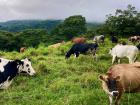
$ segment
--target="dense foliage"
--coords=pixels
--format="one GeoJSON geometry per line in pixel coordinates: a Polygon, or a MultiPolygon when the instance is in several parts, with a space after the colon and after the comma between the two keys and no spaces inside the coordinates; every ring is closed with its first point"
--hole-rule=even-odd
{"type": "Polygon", "coordinates": [[[126,36],[133,35],[140,35],[140,13],[134,9],[136,8],[130,5],[128,5],[126,10],[117,9],[115,13],[115,15],[109,14],[108,16],[107,14],[107,19],[105,23],[102,27],[98,29],[98,32],[102,33],[111,34],[126,36]]]}
{"type": "Polygon", "coordinates": [[[45,29],[49,32],[55,28],[55,27],[63,21],[60,20],[12,20],[14,21],[0,22],[0,30],[3,30],[13,32],[18,32],[23,31],[27,29],[45,29]]]}
{"type": "Polygon", "coordinates": [[[76,16],[71,16],[65,19],[64,22],[57,27],[52,31],[52,34],[57,35],[59,37],[64,37],[66,39],[70,39],[74,37],[82,34],[86,32],[87,30],[86,26],[86,22],[85,18],[80,15],[74,15],[76,16]]]}
{"type": "Polygon", "coordinates": [[[132,35],[140,35],[140,13],[134,9],[136,8],[128,4],[128,6],[126,10],[117,9],[114,15],[111,14],[107,16],[107,19],[104,24],[94,23],[86,23],[86,20],[84,16],[78,15],[71,16],[67,18],[63,21],[57,20],[46,20],[42,21],[36,20],[13,21],[6,22],[0,23],[0,29],[3,30],[14,31],[14,33],[12,32],[0,31],[0,50],[10,50],[8,51],[20,49],[18,48],[23,47],[36,47],[40,44],[43,43],[47,46],[54,43],[60,42],[64,40],[66,41],[69,40],[74,37],[81,36],[81,35],[88,38],[93,38],[95,34],[96,35],[102,34],[109,35],[113,35],[124,36],[124,37],[132,35]]]}
{"type": "Polygon", "coordinates": [[[15,33],[3,31],[0,32],[0,50],[9,50],[9,51],[13,50],[17,50],[21,47],[36,47],[40,44],[43,43],[46,45],[50,45],[50,44],[59,42],[63,40],[67,40],[72,38],[73,37],[81,34],[86,32],[86,21],[84,17],[77,15],[79,16],[72,16],[65,19],[64,22],[58,20],[54,21],[53,20],[43,21],[27,20],[21,21],[11,21],[3,23],[0,23],[0,29],[3,30],[13,31],[17,33],[15,33]],[[22,32],[17,32],[17,31],[21,31],[22,32]],[[51,30],[51,35],[50,33],[51,30]],[[59,22],[59,26],[58,24],[59,22]],[[30,29],[31,28],[33,29],[30,29]]]}

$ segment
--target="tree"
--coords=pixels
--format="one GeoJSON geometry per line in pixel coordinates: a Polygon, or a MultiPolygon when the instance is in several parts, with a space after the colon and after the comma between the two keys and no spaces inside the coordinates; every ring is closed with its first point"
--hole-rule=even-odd
{"type": "Polygon", "coordinates": [[[60,37],[63,38],[61,37],[68,39],[70,39],[81,34],[85,33],[87,31],[86,26],[86,22],[85,18],[80,15],[74,15],[76,16],[71,16],[65,19],[64,22],[54,29],[51,34],[55,35],[59,35],[56,37],[60,37]]]}
{"type": "Polygon", "coordinates": [[[24,47],[22,46],[29,47],[37,47],[40,43],[44,43],[48,42],[49,38],[50,38],[49,35],[48,35],[46,30],[42,29],[29,29],[24,31],[23,31],[19,33],[18,34],[16,38],[16,39],[18,42],[16,43],[19,43],[17,47],[19,48],[20,47],[24,47]]]}
{"type": "Polygon", "coordinates": [[[136,8],[130,5],[128,5],[126,10],[117,9],[115,13],[115,15],[110,14],[108,15],[107,16],[107,20],[105,22],[104,28],[103,26],[100,30],[99,28],[99,31],[104,31],[109,34],[124,35],[122,36],[133,35],[140,34],[140,13],[139,13],[134,9],[136,8]]]}

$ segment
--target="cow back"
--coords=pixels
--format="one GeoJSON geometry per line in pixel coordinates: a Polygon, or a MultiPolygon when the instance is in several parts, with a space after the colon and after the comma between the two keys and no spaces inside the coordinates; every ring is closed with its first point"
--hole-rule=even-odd
{"type": "Polygon", "coordinates": [[[140,90],[140,75],[139,77],[140,73],[140,64],[138,67],[138,64],[118,64],[120,65],[115,65],[111,67],[107,73],[111,73],[109,74],[114,78],[118,76],[120,76],[119,84],[122,90],[123,88],[123,91],[128,92],[136,92],[140,90]]]}

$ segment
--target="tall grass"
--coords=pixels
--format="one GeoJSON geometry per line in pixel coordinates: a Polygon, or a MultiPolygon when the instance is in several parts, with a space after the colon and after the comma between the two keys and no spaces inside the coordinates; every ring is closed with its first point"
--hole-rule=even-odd
{"type": "MultiPolygon", "coordinates": [[[[114,45],[110,43],[110,42],[107,38],[104,45],[100,45],[100,46],[97,53],[98,58],[96,62],[90,55],[80,55],[78,59],[77,57],[76,60],[72,55],[70,59],[66,60],[65,58],[65,54],[68,49],[73,45],[69,42],[55,49],[51,49],[46,47],[46,46],[41,45],[37,48],[31,48],[27,49],[25,53],[21,54],[17,52],[0,52],[0,56],[4,58],[13,59],[22,59],[26,57],[28,57],[31,59],[33,67],[37,72],[37,75],[34,77],[27,76],[21,74],[15,78],[11,86],[6,90],[1,90],[0,93],[0,105],[107,105],[109,104],[107,95],[104,92],[101,87],[101,83],[98,78],[99,75],[106,72],[111,65],[111,57],[108,53],[110,48],[112,48],[114,45]]],[[[140,94],[125,94],[122,98],[121,105],[140,105],[140,100],[139,102],[140,94]]],[[[127,59],[123,59],[123,61],[121,62],[128,63],[127,59]]],[[[127,39],[122,39],[125,40],[127,39]]]]}

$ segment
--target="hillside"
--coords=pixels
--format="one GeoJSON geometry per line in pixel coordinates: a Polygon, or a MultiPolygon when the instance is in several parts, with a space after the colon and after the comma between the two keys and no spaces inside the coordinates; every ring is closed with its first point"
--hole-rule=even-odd
{"type": "MultiPolygon", "coordinates": [[[[0,22],[0,30],[8,31],[13,32],[18,32],[28,29],[47,29],[48,33],[49,32],[52,30],[58,25],[64,21],[62,20],[12,20],[10,21],[4,22],[0,22]]],[[[87,24],[87,28],[90,29],[94,29],[102,25],[100,24],[102,23],[88,22],[87,24]]]]}
{"type": "Polygon", "coordinates": [[[50,31],[63,21],[59,20],[11,20],[13,21],[1,22],[0,25],[0,30],[3,30],[13,32],[18,32],[28,29],[47,29],[47,31],[50,31]]]}
{"type": "MultiPolygon", "coordinates": [[[[3,105],[59,105],[108,105],[108,98],[107,96],[101,88],[101,83],[98,78],[99,75],[106,72],[107,70],[111,65],[111,57],[108,53],[109,49],[113,46],[107,38],[105,41],[105,45],[100,45],[100,47],[97,53],[98,55],[98,60],[96,61],[89,55],[80,55],[80,57],[76,59],[75,59],[73,55],[70,59],[66,60],[65,58],[65,54],[72,44],[69,42],[63,45],[58,48],[49,48],[45,46],[41,45],[36,49],[34,48],[28,48],[28,49],[25,53],[21,54],[17,52],[0,52],[1,57],[3,57],[11,59],[21,59],[27,57],[31,58],[33,66],[37,73],[37,75],[33,77],[31,77],[24,75],[20,75],[16,78],[15,79],[10,87],[6,90],[1,90],[0,93],[0,104],[3,105]]],[[[140,99],[140,94],[126,94],[122,96],[121,105],[138,105],[140,104],[139,97],[140,99]]],[[[128,59],[123,59],[122,62],[128,63],[128,59]]],[[[140,61],[140,55],[137,60],[140,61]]]]}

